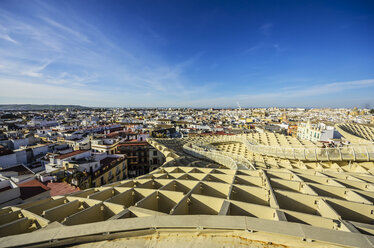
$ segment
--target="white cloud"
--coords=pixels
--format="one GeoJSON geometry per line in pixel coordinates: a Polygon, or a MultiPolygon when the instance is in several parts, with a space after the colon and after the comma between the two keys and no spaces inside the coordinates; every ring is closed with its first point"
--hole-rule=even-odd
{"type": "Polygon", "coordinates": [[[275,92],[264,93],[256,94],[244,95],[240,95],[241,98],[275,98],[279,97],[286,98],[291,98],[321,95],[325,95],[339,92],[354,89],[369,87],[374,87],[374,79],[368,79],[366,80],[362,80],[342,82],[337,82],[325,84],[314,85],[307,87],[300,88],[298,87],[289,87],[281,89],[275,92]]]}
{"type": "Polygon", "coordinates": [[[251,47],[244,51],[244,53],[252,53],[264,47],[264,44],[262,43],[255,45],[251,47]]]}
{"type": "Polygon", "coordinates": [[[7,41],[11,42],[15,44],[19,44],[18,42],[11,38],[8,34],[4,33],[0,33],[0,39],[3,39],[7,41]]]}
{"type": "Polygon", "coordinates": [[[22,75],[33,77],[36,77],[41,78],[43,76],[42,71],[49,65],[53,62],[53,60],[49,60],[47,61],[41,65],[33,67],[25,71],[21,72],[21,76],[22,75]]]}
{"type": "Polygon", "coordinates": [[[58,16],[66,16],[44,3],[42,4],[48,11],[44,13],[36,10],[37,16],[28,17],[16,15],[0,9],[0,21],[25,44],[16,49],[9,47],[0,48],[0,81],[8,87],[6,96],[20,99],[25,96],[29,96],[29,92],[38,93],[38,99],[49,99],[53,98],[54,87],[62,87],[55,92],[66,92],[65,101],[68,102],[77,98],[76,92],[85,92],[89,86],[90,92],[94,92],[97,98],[85,99],[90,103],[97,102],[97,104],[114,103],[129,104],[129,99],[142,103],[136,95],[142,95],[149,94],[148,102],[174,98],[183,99],[190,97],[196,93],[202,93],[206,90],[206,86],[196,87],[192,90],[188,87],[188,83],[183,72],[198,60],[202,53],[198,53],[176,64],[167,63],[157,54],[146,49],[136,50],[131,53],[124,49],[123,44],[119,45],[109,39],[102,31],[78,18],[72,18],[68,20],[58,21],[58,16]],[[90,42],[90,37],[95,37],[95,42],[90,42]],[[17,80],[10,85],[9,79],[17,80]],[[35,85],[35,89],[31,90],[32,85],[35,85]],[[112,89],[116,89],[114,93],[112,89]],[[112,97],[108,97],[111,93],[112,97]]]}
{"type": "Polygon", "coordinates": [[[87,36],[73,29],[66,26],[51,19],[46,17],[42,17],[41,19],[43,20],[51,26],[55,27],[69,34],[69,38],[70,40],[72,36],[78,39],[83,42],[90,42],[90,41],[87,36]]]}
{"type": "Polygon", "coordinates": [[[271,23],[266,23],[262,25],[259,28],[260,33],[266,36],[269,36],[271,33],[273,28],[273,24],[271,23]]]}

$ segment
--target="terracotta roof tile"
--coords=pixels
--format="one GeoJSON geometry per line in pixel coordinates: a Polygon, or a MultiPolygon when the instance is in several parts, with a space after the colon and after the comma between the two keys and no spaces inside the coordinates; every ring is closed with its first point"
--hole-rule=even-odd
{"type": "Polygon", "coordinates": [[[89,150],[76,150],[78,151],[74,151],[66,154],[61,155],[56,157],[56,159],[63,159],[77,155],[88,151],[89,150]]]}
{"type": "Polygon", "coordinates": [[[50,190],[50,188],[46,186],[42,183],[35,179],[33,179],[33,180],[22,183],[18,185],[20,189],[21,197],[23,200],[34,196],[45,192],[50,190]]]}
{"type": "Polygon", "coordinates": [[[79,187],[76,187],[65,182],[52,182],[54,183],[48,182],[47,185],[51,190],[50,194],[52,195],[50,196],[55,196],[68,194],[73,192],[80,191],[79,187]]]}

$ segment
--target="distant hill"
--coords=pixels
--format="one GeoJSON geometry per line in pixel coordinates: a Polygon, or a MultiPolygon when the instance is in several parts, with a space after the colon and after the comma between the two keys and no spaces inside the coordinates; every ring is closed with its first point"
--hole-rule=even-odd
{"type": "Polygon", "coordinates": [[[23,111],[32,110],[65,110],[66,108],[73,109],[90,109],[90,107],[88,107],[77,105],[52,105],[44,104],[40,105],[34,104],[0,104],[0,111],[3,110],[14,110],[18,111],[23,110],[23,111]]]}

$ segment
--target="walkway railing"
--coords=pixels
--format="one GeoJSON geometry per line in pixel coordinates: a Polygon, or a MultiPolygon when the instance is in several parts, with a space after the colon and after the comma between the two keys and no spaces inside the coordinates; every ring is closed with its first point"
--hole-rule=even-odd
{"type": "Polygon", "coordinates": [[[203,159],[209,159],[213,161],[223,165],[230,169],[238,169],[238,164],[232,158],[222,154],[219,152],[217,152],[209,150],[204,150],[207,148],[203,148],[195,144],[191,143],[188,143],[183,146],[183,151],[192,156],[203,159]]]}
{"type": "Polygon", "coordinates": [[[315,146],[296,147],[270,146],[265,145],[257,144],[252,140],[248,140],[247,136],[239,135],[234,135],[230,136],[216,136],[214,140],[215,143],[220,142],[239,142],[244,144],[249,151],[257,153],[264,155],[277,157],[297,160],[310,161],[341,161],[345,160],[350,161],[374,161],[374,144],[355,144],[341,147],[329,148],[323,148],[315,146]]]}

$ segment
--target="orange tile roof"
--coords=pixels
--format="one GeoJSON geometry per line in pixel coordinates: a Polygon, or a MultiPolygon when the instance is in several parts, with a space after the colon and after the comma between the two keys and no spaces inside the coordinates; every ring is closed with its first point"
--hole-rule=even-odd
{"type": "Polygon", "coordinates": [[[135,142],[131,141],[130,143],[121,143],[117,145],[120,146],[141,146],[148,145],[148,143],[146,142],[135,142]]]}
{"type": "Polygon", "coordinates": [[[23,200],[34,196],[45,192],[50,190],[50,188],[46,186],[42,183],[35,179],[19,184],[18,185],[20,189],[21,197],[23,200]]]}
{"type": "Polygon", "coordinates": [[[80,191],[79,187],[76,187],[65,182],[49,182],[45,185],[51,189],[50,193],[52,197],[53,196],[63,195],[71,193],[78,191],[80,191]]]}
{"type": "Polygon", "coordinates": [[[57,156],[56,159],[63,159],[77,155],[88,151],[89,150],[78,150],[76,151],[75,151],[65,154],[57,156]]]}

